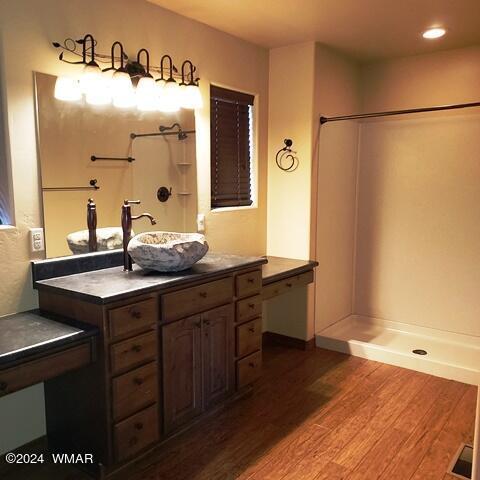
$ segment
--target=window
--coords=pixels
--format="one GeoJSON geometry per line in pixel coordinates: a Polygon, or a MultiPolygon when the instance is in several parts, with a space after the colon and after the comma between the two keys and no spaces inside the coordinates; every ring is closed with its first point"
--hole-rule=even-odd
{"type": "Polygon", "coordinates": [[[211,208],[247,206],[253,204],[252,193],[252,114],[254,99],[251,95],[214,86],[211,86],[210,92],[211,98],[211,208]]]}
{"type": "MultiPolygon", "coordinates": [[[[2,100],[0,97],[0,225],[8,225],[12,223],[12,220],[10,216],[10,192],[9,185],[10,175],[7,163],[6,145],[5,124],[3,121],[4,110],[2,107],[2,100]]],[[[1,87],[0,89],[0,96],[1,94],[1,87]]]]}

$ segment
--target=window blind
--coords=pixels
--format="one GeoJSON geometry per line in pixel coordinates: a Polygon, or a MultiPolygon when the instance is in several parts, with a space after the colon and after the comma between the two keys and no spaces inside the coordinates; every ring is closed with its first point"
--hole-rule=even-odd
{"type": "Polygon", "coordinates": [[[251,110],[255,99],[252,95],[234,91],[214,86],[211,86],[211,202],[212,208],[235,206],[247,206],[252,204],[251,185],[251,110]]]}

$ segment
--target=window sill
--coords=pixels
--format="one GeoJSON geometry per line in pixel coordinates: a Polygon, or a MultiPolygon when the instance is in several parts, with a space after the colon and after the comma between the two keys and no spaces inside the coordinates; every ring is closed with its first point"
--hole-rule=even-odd
{"type": "Polygon", "coordinates": [[[0,225],[0,232],[5,231],[11,231],[16,230],[16,227],[11,225],[0,225]]]}
{"type": "Polygon", "coordinates": [[[249,210],[253,210],[258,209],[258,205],[248,205],[250,206],[245,206],[227,207],[223,207],[215,208],[211,209],[211,213],[233,212],[238,211],[249,210]]]}

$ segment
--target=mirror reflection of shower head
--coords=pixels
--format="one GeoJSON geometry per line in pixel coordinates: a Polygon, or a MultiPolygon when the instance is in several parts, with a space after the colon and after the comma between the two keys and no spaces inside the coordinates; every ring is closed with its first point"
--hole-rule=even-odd
{"type": "Polygon", "coordinates": [[[184,140],[189,137],[188,136],[182,129],[179,123],[175,123],[169,127],[163,125],[159,126],[159,131],[162,133],[175,128],[176,126],[178,129],[178,140],[184,140]]]}

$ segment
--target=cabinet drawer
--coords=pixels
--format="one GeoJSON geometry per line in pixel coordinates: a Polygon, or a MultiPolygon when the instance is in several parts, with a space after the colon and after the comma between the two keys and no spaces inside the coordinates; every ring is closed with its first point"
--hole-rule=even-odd
{"type": "Polygon", "coordinates": [[[251,297],[238,301],[236,305],[236,321],[239,323],[249,320],[256,317],[261,316],[262,312],[262,295],[257,295],[252,297],[251,297]]]}
{"type": "Polygon", "coordinates": [[[313,271],[309,271],[298,275],[292,276],[287,278],[267,285],[263,287],[262,294],[263,299],[266,300],[282,294],[287,292],[298,286],[306,285],[313,282],[314,275],[313,271]]]}
{"type": "Polygon", "coordinates": [[[114,421],[116,422],[132,414],[157,401],[157,390],[158,386],[157,373],[157,362],[151,363],[115,378],[112,380],[113,412],[114,421]]]}
{"type": "Polygon", "coordinates": [[[157,320],[156,315],[156,302],[153,298],[109,310],[109,333],[112,338],[123,336],[143,330],[146,330],[150,327],[155,324],[157,320]]]}
{"type": "Polygon", "coordinates": [[[248,356],[241,360],[237,361],[237,388],[239,389],[254,382],[254,381],[258,379],[261,373],[262,357],[262,353],[263,352],[259,351],[248,356]]]}
{"type": "Polygon", "coordinates": [[[233,289],[232,278],[226,278],[164,295],[162,297],[162,317],[164,321],[172,321],[192,315],[226,303],[230,302],[233,296],[233,289]]]}
{"type": "Polygon", "coordinates": [[[137,366],[150,360],[156,359],[157,347],[157,336],[155,331],[153,331],[148,333],[134,337],[130,339],[117,343],[110,347],[111,366],[112,374],[120,373],[121,372],[137,366]]]}
{"type": "Polygon", "coordinates": [[[239,275],[236,278],[236,293],[237,297],[243,297],[256,294],[261,292],[262,286],[262,275],[261,270],[256,270],[251,272],[239,275]]]}
{"type": "Polygon", "coordinates": [[[119,423],[114,426],[114,439],[116,460],[120,462],[130,457],[158,440],[158,421],[157,404],[148,408],[119,423]]]}
{"type": "Polygon", "coordinates": [[[262,341],[262,323],[261,318],[256,318],[256,319],[241,325],[236,328],[236,352],[237,356],[241,357],[261,349],[262,341]]]}

